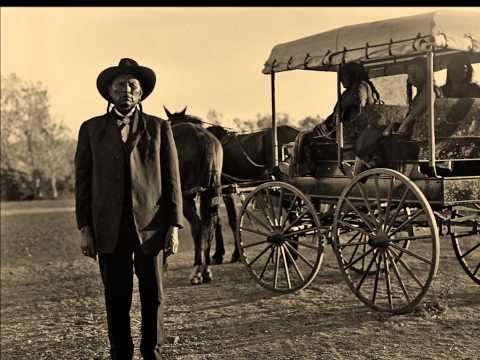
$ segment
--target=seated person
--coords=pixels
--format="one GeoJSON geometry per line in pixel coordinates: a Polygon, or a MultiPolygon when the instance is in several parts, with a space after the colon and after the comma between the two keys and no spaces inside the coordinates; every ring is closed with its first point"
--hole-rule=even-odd
{"type": "MultiPolygon", "coordinates": [[[[345,130],[348,128],[355,128],[353,120],[358,116],[367,105],[380,102],[380,96],[374,85],[370,80],[367,72],[361,63],[347,63],[342,67],[340,76],[341,82],[345,90],[341,95],[340,104],[341,102],[340,118],[346,127],[345,130]]],[[[314,129],[314,135],[323,135],[327,134],[334,138],[333,136],[336,126],[335,120],[339,103],[337,102],[332,113],[327,118],[323,124],[317,125],[314,129]]],[[[350,131],[346,136],[352,138],[356,137],[350,131]]]]}
{"type": "Polygon", "coordinates": [[[354,120],[362,111],[367,105],[380,102],[380,97],[372,82],[369,79],[367,72],[361,63],[348,63],[342,66],[340,76],[341,82],[345,90],[341,95],[340,104],[337,102],[332,114],[328,116],[324,123],[318,125],[309,133],[305,135],[303,149],[303,160],[308,163],[307,168],[314,172],[311,145],[313,138],[318,137],[325,138],[326,141],[331,141],[335,139],[336,119],[337,108],[341,105],[340,112],[340,119],[345,124],[345,128],[344,132],[347,139],[354,139],[361,131],[354,120]]]}
{"type": "Polygon", "coordinates": [[[458,54],[452,58],[448,66],[446,84],[441,89],[444,97],[451,98],[475,98],[480,97],[480,86],[472,81],[473,75],[473,69],[469,57],[463,54],[458,54]]]}
{"type": "MultiPolygon", "coordinates": [[[[381,143],[385,140],[384,137],[394,134],[406,136],[410,136],[414,122],[424,114],[428,110],[427,98],[428,90],[426,67],[426,59],[418,57],[413,60],[408,66],[407,71],[408,76],[407,83],[407,91],[408,111],[404,119],[399,123],[391,123],[380,131],[378,127],[366,127],[359,136],[355,146],[355,155],[362,160],[356,162],[354,172],[355,175],[364,170],[365,167],[375,167],[377,165],[375,160],[380,158],[383,152],[381,143]],[[416,87],[416,94],[413,98],[413,87],[416,87]],[[398,130],[394,131],[398,126],[398,130]]],[[[441,92],[439,88],[434,85],[434,97],[441,97],[441,92]]]]}
{"type": "MultiPolygon", "coordinates": [[[[426,59],[419,57],[414,59],[412,63],[408,66],[407,71],[408,76],[407,83],[407,93],[408,111],[406,116],[399,126],[396,134],[405,135],[410,135],[413,123],[427,111],[428,107],[427,101],[428,89],[426,63],[426,59]],[[413,87],[416,87],[416,94],[413,98],[413,87]]],[[[433,92],[434,99],[442,96],[441,89],[434,84],[434,94],[433,92]]],[[[391,124],[384,130],[384,135],[390,134],[393,130],[395,124],[391,124]]]]}

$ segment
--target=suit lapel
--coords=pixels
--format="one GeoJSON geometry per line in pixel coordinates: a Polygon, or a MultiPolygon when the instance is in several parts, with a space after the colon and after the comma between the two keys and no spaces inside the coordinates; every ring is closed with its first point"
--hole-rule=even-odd
{"type": "Polygon", "coordinates": [[[105,115],[103,119],[104,123],[104,127],[99,140],[100,144],[104,147],[106,152],[111,154],[115,156],[116,155],[123,151],[123,144],[120,132],[117,126],[115,117],[110,113],[105,115]]]}
{"type": "Polygon", "coordinates": [[[129,153],[136,147],[138,143],[142,136],[144,130],[143,121],[142,117],[140,116],[139,111],[137,111],[134,116],[137,118],[135,120],[137,125],[136,127],[136,131],[132,134],[129,137],[128,141],[127,141],[129,153]]]}

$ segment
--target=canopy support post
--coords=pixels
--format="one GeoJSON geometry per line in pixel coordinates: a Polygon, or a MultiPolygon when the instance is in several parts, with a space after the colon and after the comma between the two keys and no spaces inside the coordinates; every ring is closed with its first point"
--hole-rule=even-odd
{"type": "Polygon", "coordinates": [[[434,176],[437,177],[436,168],[436,153],[435,130],[435,122],[434,105],[435,101],[434,84],[434,77],[433,50],[430,50],[427,54],[427,83],[428,87],[427,96],[428,117],[429,149],[429,166],[433,172],[434,176]]]}
{"type": "Polygon", "coordinates": [[[272,167],[272,173],[276,167],[277,169],[279,164],[278,155],[278,147],[277,124],[276,114],[275,101],[275,73],[272,68],[271,77],[271,95],[272,117],[272,167]]]}
{"type": "Polygon", "coordinates": [[[342,170],[343,164],[343,151],[344,143],[343,128],[343,124],[341,120],[341,110],[342,106],[341,101],[341,76],[342,64],[340,64],[338,68],[337,75],[337,105],[335,114],[336,124],[336,141],[338,145],[337,149],[337,155],[339,166],[342,170]]]}

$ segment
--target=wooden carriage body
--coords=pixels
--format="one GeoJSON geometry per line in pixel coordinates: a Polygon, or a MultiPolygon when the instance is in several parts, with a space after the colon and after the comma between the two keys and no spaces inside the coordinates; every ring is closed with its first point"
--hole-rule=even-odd
{"type": "MultiPolygon", "coordinates": [[[[278,180],[259,185],[244,199],[237,225],[236,239],[242,260],[257,283],[270,290],[286,293],[303,289],[313,281],[321,266],[325,246],[331,243],[344,279],[354,294],[366,305],[380,311],[403,313],[410,311],[424,298],[439,267],[440,234],[445,226],[461,265],[471,279],[480,285],[480,99],[434,99],[434,71],[445,69],[454,56],[460,53],[469,58],[472,63],[480,63],[480,17],[477,12],[439,11],[426,14],[348,26],[277,45],[273,48],[262,72],[271,76],[271,93],[274,167],[271,174],[278,180]],[[351,170],[354,159],[354,144],[344,139],[344,125],[341,118],[341,68],[346,62],[362,63],[372,78],[406,73],[408,65],[417,57],[425,57],[427,78],[427,110],[425,116],[416,120],[411,138],[392,137],[383,151],[387,159],[386,166],[370,169],[355,175],[351,170]],[[313,149],[317,172],[307,177],[302,170],[302,134],[296,139],[288,176],[281,176],[278,166],[278,144],[276,136],[275,74],[289,70],[337,71],[337,90],[336,141],[319,142],[313,149]]],[[[386,125],[404,118],[408,107],[379,104],[367,107],[356,121],[364,121],[366,126],[386,125]],[[384,123],[371,123],[373,118],[384,123]]]]}
{"type": "MultiPolygon", "coordinates": [[[[429,160],[429,148],[426,113],[415,125],[410,139],[391,137],[387,143],[383,156],[388,159],[388,167],[405,170],[409,177],[422,191],[432,206],[436,208],[480,202],[480,99],[470,98],[455,99],[451,98],[441,98],[436,100],[434,110],[436,115],[435,130],[436,143],[435,150],[436,164],[447,169],[446,176],[430,177],[419,170],[422,164],[427,165],[429,160]]],[[[351,165],[354,160],[353,143],[344,142],[342,150],[337,142],[321,142],[313,144],[312,154],[316,167],[315,176],[302,176],[304,164],[302,157],[302,137],[300,134],[294,146],[289,171],[289,182],[307,194],[329,202],[336,202],[342,191],[352,179],[342,168],[341,163],[351,165]],[[342,153],[342,159],[337,158],[342,153]]],[[[361,122],[361,128],[369,126],[384,126],[394,122],[401,122],[407,111],[407,106],[374,104],[367,107],[355,121],[361,122]],[[380,119],[373,124],[370,119],[380,119]],[[373,116],[374,112],[382,116],[373,116]]],[[[381,188],[384,192],[386,187],[382,183],[381,188]]]]}

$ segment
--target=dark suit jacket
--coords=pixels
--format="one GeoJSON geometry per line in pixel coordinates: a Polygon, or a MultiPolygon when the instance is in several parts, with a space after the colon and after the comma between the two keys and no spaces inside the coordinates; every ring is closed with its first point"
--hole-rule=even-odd
{"type": "MultiPolygon", "coordinates": [[[[122,153],[123,147],[120,133],[113,114],[109,113],[86,121],[81,125],[75,157],[75,180],[76,214],[78,228],[90,224],[94,233],[96,250],[101,253],[112,253],[115,249],[119,236],[125,182],[124,176],[127,163],[122,153]]],[[[131,182],[131,193],[135,225],[142,248],[145,252],[157,251],[163,247],[163,236],[170,225],[182,226],[182,200],[177,151],[169,122],[144,113],[139,118],[138,132],[133,144],[133,149],[130,154],[131,182]]]]}

